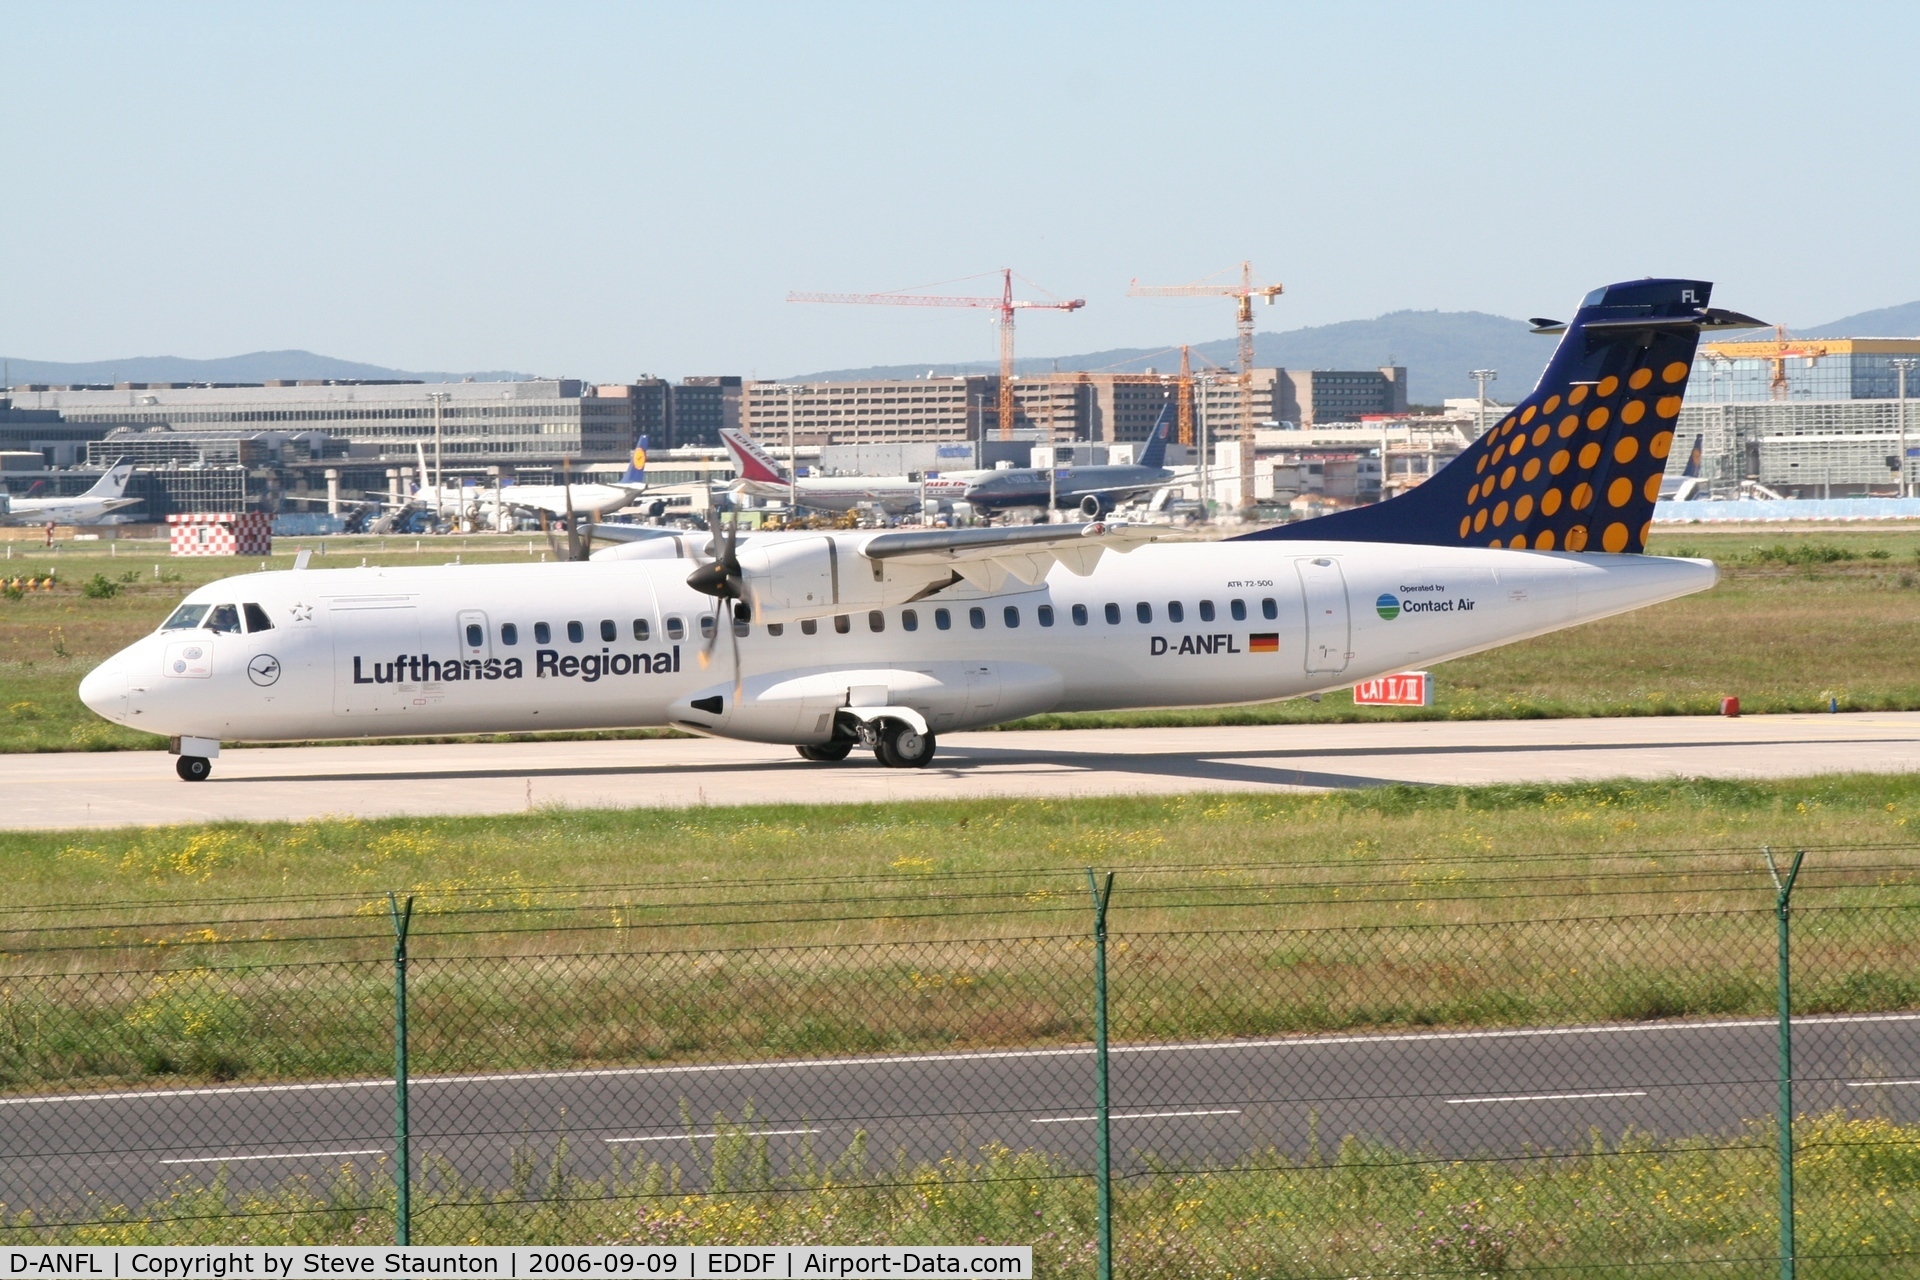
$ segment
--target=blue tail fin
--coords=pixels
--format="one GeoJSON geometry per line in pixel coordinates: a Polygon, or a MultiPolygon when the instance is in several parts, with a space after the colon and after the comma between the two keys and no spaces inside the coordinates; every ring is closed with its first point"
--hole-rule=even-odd
{"type": "Polygon", "coordinates": [[[1731,313],[1708,310],[1709,282],[1650,278],[1597,289],[1585,297],[1534,390],[1458,457],[1417,488],[1387,501],[1245,535],[1240,540],[1360,541],[1572,551],[1642,552],[1702,327],[1726,327],[1731,313]]]}
{"type": "Polygon", "coordinates": [[[649,439],[645,433],[637,437],[628,465],[619,482],[623,485],[644,485],[646,481],[647,450],[649,439]]]}
{"type": "Polygon", "coordinates": [[[1137,457],[1136,464],[1145,467],[1159,468],[1164,466],[1165,454],[1174,419],[1174,405],[1170,399],[1164,405],[1147,440],[1145,447],[1137,457]]]}
{"type": "Polygon", "coordinates": [[[1696,434],[1682,477],[1684,479],[1691,479],[1698,478],[1702,475],[1703,452],[1703,434],[1696,434]]]}

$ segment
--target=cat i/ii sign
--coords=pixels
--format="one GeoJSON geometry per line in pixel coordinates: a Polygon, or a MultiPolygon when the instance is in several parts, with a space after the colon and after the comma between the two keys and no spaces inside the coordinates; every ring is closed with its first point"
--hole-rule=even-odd
{"type": "Polygon", "coordinates": [[[1433,683],[1428,672],[1420,671],[1394,674],[1360,682],[1353,687],[1353,699],[1356,706],[1431,706],[1433,699],[1433,683]]]}

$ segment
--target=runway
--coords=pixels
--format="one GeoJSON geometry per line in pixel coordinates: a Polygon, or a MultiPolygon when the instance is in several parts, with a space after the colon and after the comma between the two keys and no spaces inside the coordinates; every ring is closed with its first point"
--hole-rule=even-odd
{"type": "MultiPolygon", "coordinates": [[[[1337,1149],[1347,1134],[1370,1138],[1412,1157],[1453,1160],[1587,1150],[1630,1133],[1667,1138],[1717,1133],[1766,1156],[1767,1142],[1741,1126],[1773,1113],[1777,1026],[1768,1017],[1715,1021],[1315,1036],[1116,1046],[1111,1057],[1115,1172],[1134,1175],[1165,1164],[1230,1166],[1337,1149]]],[[[916,1165],[952,1154],[973,1158],[988,1144],[1047,1152],[1068,1167],[1088,1169],[1093,1149],[1093,1055],[1085,1044],[1029,1049],[415,1077],[411,1094],[414,1158],[424,1170],[443,1160],[467,1184],[497,1191],[514,1183],[516,1164],[597,1179],[650,1162],[678,1168],[688,1190],[705,1186],[725,1122],[765,1139],[773,1176],[838,1157],[856,1143],[916,1165]]],[[[0,1097],[0,1200],[12,1208],[157,1203],[183,1182],[259,1189],[353,1164],[375,1177],[392,1153],[393,1082],[379,1079],[0,1097]]],[[[1920,1013],[1798,1018],[1794,1038],[1798,1111],[1813,1115],[1836,1109],[1911,1123],[1920,1116],[1920,1013]]]]}
{"type": "Polygon", "coordinates": [[[707,739],[233,749],[222,753],[209,782],[181,783],[167,755],[147,752],[24,754],[7,757],[8,797],[0,829],[99,827],[215,821],[517,812],[539,806],[612,807],[1082,796],[1203,791],[1298,791],[1406,784],[1480,784],[1687,776],[1764,778],[1851,771],[1902,772],[1920,769],[1920,712],[1825,715],[1482,721],[965,733],[942,739],[934,765],[922,770],[888,770],[862,752],[837,765],[809,764],[785,747],[707,739]]]}

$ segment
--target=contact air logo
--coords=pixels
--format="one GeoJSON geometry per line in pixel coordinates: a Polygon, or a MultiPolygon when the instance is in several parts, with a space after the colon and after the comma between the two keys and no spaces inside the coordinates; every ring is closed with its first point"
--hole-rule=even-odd
{"type": "Polygon", "coordinates": [[[1402,610],[1400,601],[1392,594],[1383,593],[1376,599],[1376,609],[1379,616],[1384,620],[1392,620],[1398,617],[1402,610]]]}

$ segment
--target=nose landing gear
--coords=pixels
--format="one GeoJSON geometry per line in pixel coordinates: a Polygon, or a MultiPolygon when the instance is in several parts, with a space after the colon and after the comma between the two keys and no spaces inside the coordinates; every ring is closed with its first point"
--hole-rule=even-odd
{"type": "Polygon", "coordinates": [[[176,758],[176,772],[182,780],[192,782],[204,781],[209,777],[211,770],[211,762],[206,757],[182,755],[176,758]]]}

